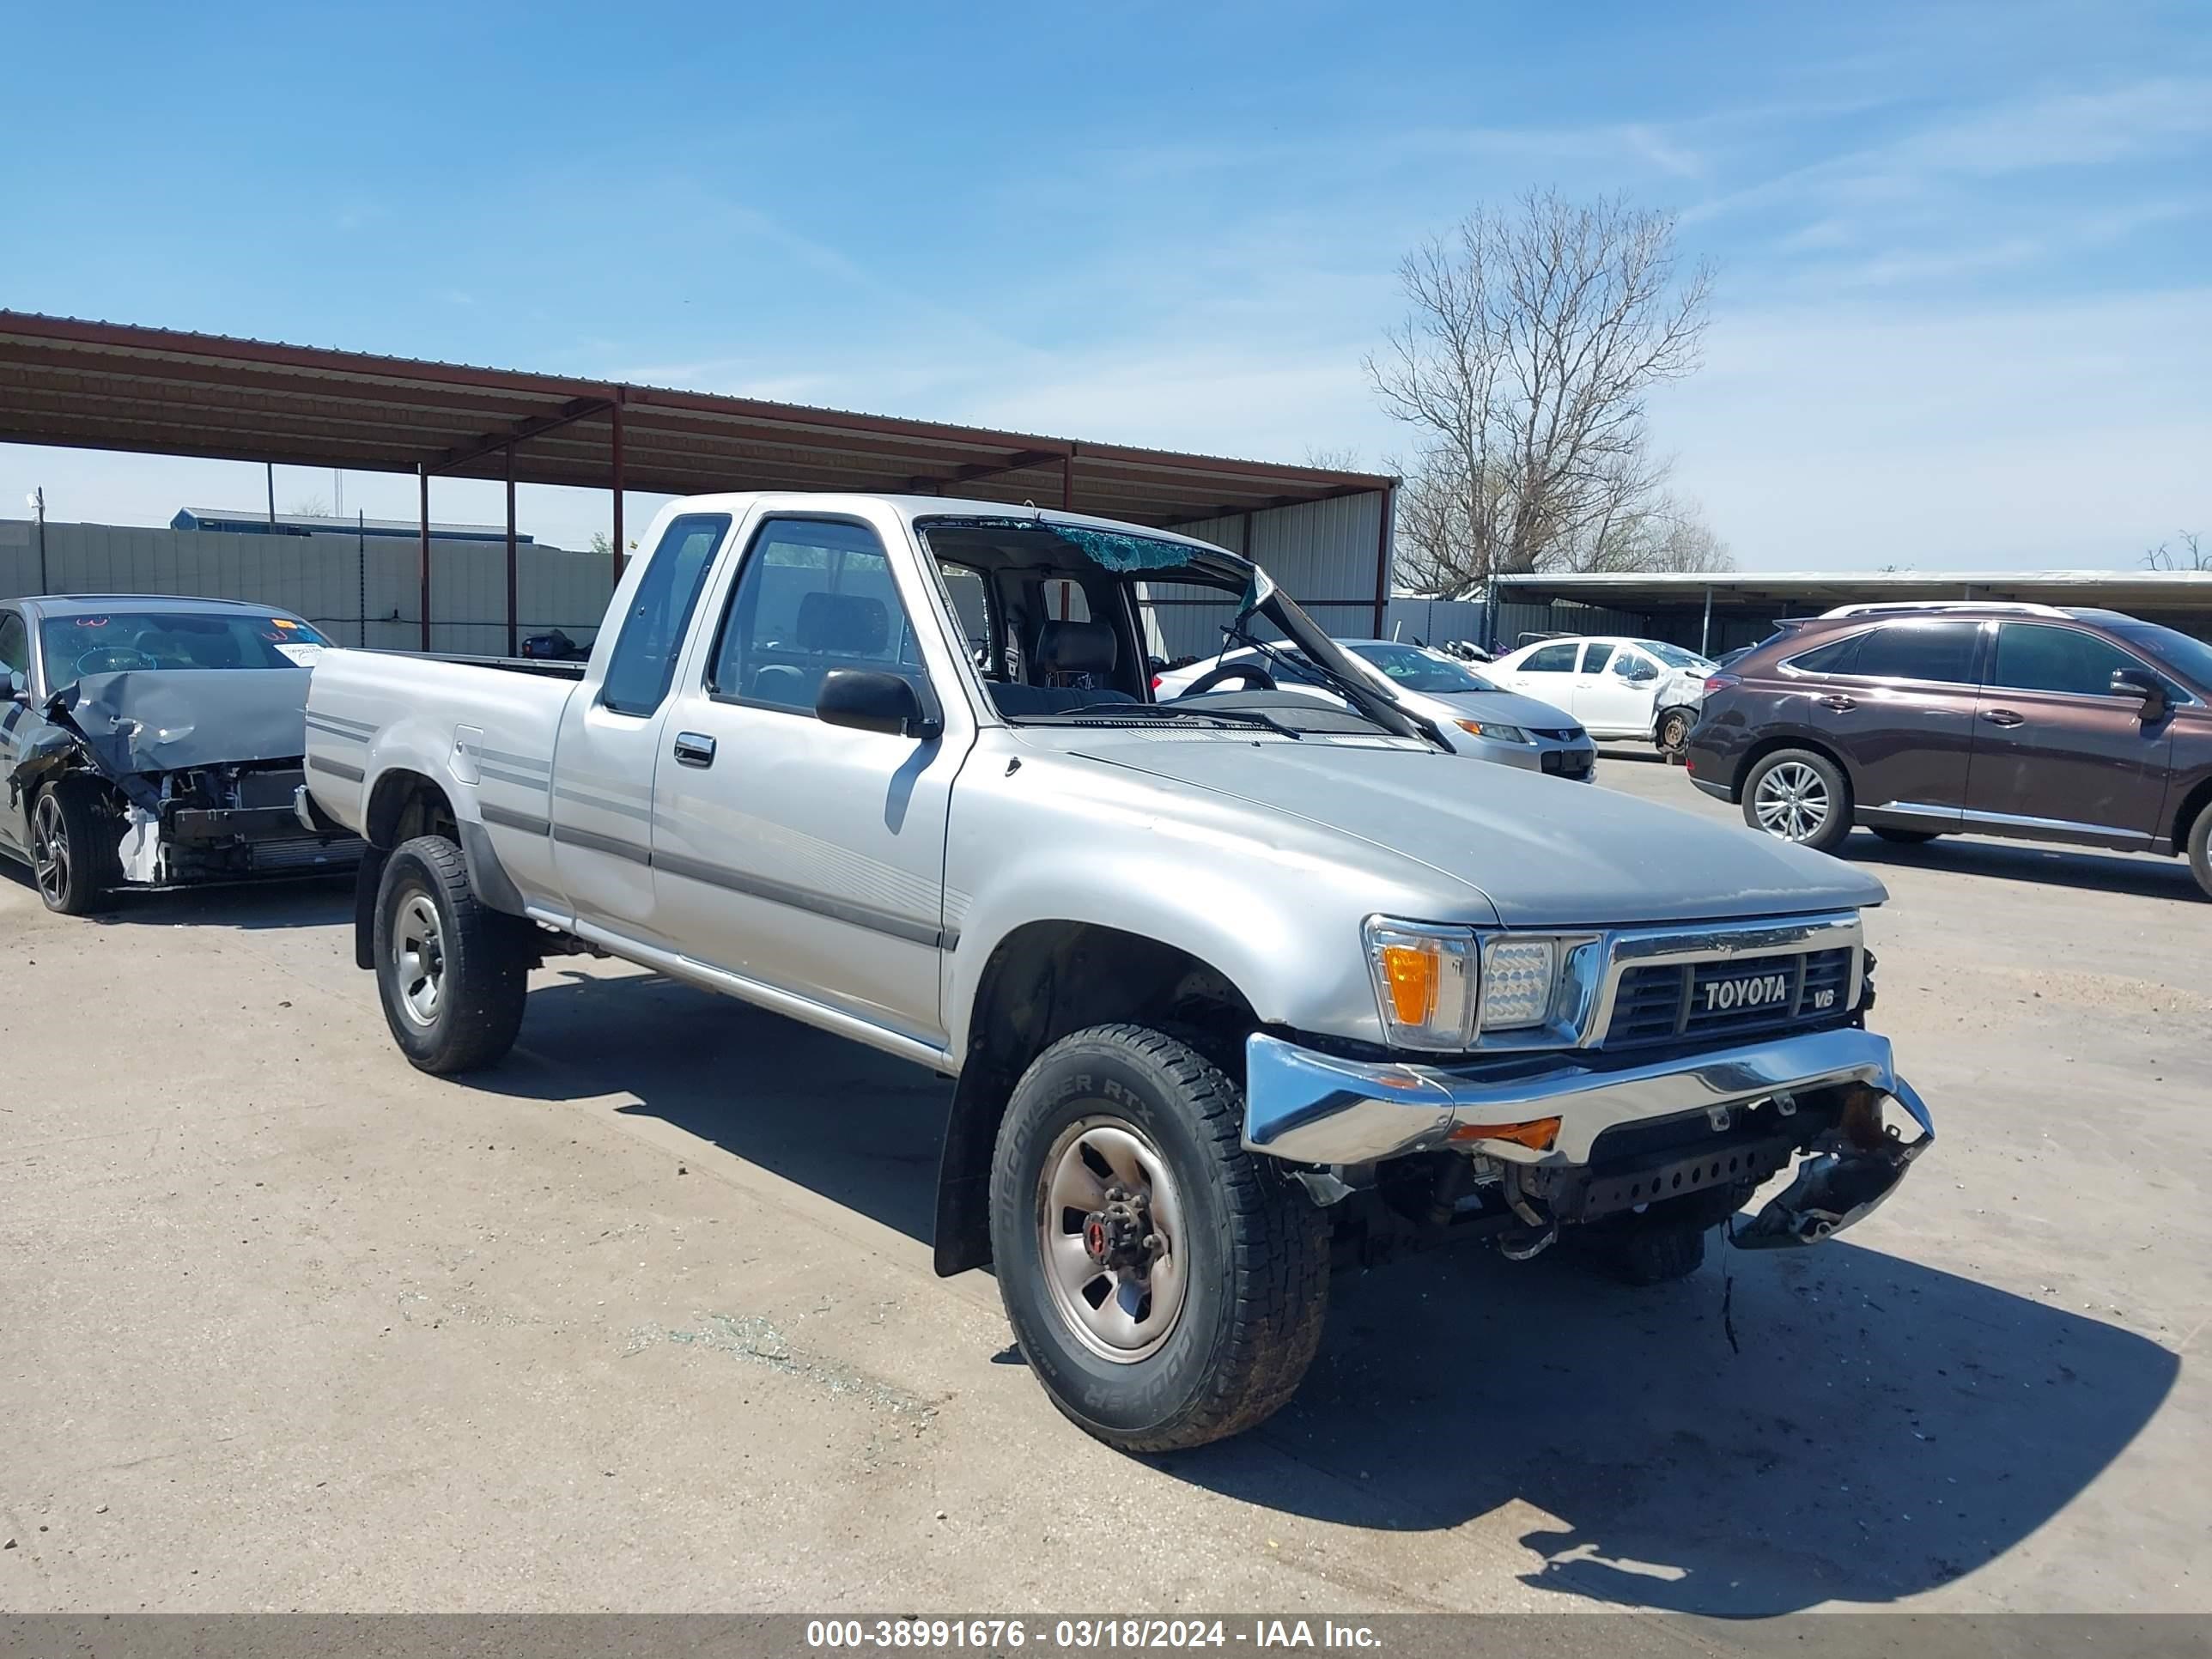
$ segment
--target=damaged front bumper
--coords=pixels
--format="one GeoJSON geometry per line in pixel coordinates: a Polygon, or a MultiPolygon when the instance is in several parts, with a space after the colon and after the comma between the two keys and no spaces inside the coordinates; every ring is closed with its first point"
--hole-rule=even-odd
{"type": "Polygon", "coordinates": [[[1805,1106],[1805,1152],[1791,1184],[1732,1237],[1750,1249],[1818,1243],[1861,1219],[1887,1198],[1934,1137],[1931,1116],[1916,1092],[1896,1072],[1888,1040],[1856,1027],[1782,1036],[1682,1057],[1617,1065],[1590,1051],[1455,1066],[1347,1060],[1261,1033],[1248,1038],[1245,1146],[1251,1151],[1315,1166],[1363,1166],[1417,1152],[1457,1150],[1557,1178],[1607,1163],[1601,1137],[1665,1120],[1680,1120],[1693,1169],[1701,1137],[1729,1128],[1733,1115],[1751,1110],[1785,1125],[1805,1106]],[[1893,1100],[1921,1131],[1908,1143],[1881,1122],[1883,1102],[1893,1100]],[[1513,1140],[1502,1132],[1539,1124],[1547,1133],[1513,1140]]]}

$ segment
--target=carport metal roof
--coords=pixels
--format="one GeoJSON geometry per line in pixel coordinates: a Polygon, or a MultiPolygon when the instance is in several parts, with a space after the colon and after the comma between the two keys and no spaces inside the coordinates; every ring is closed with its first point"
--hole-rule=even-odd
{"type": "Polygon", "coordinates": [[[1389,477],[1107,445],[623,383],[459,365],[0,310],[0,441],[678,494],[763,488],[941,494],[1036,504],[1164,526],[1393,488],[1389,477]]]}

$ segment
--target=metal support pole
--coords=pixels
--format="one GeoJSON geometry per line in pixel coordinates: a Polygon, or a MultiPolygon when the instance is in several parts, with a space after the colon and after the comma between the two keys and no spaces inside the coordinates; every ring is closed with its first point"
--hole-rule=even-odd
{"type": "Polygon", "coordinates": [[[267,520],[272,533],[275,528],[276,520],[273,478],[273,463],[265,463],[267,495],[267,520]]]}
{"type": "Polygon", "coordinates": [[[1373,637],[1381,638],[1384,632],[1392,569],[1395,489],[1387,489],[1381,492],[1374,607],[1373,637]]]}
{"type": "Polygon", "coordinates": [[[43,594],[52,592],[48,572],[46,518],[43,489],[41,485],[33,491],[33,502],[35,511],[40,580],[39,592],[43,594]]]}
{"type": "Polygon", "coordinates": [[[612,576],[617,585],[623,573],[625,562],[623,508],[624,474],[623,417],[623,400],[619,389],[611,410],[611,432],[612,507],[613,544],[612,576]]]}
{"type": "Polygon", "coordinates": [[[506,652],[510,658],[519,656],[517,605],[518,594],[518,566],[514,462],[514,445],[509,444],[505,448],[506,520],[506,652]]]}
{"type": "Polygon", "coordinates": [[[356,596],[358,645],[365,649],[368,645],[367,624],[365,522],[365,510],[357,509],[357,543],[356,547],[357,566],[357,590],[356,596]]]}
{"type": "Polygon", "coordinates": [[[1074,506],[1074,456],[1072,449],[1063,462],[1063,485],[1061,507],[1064,510],[1073,512],[1074,506]]]}
{"type": "Polygon", "coordinates": [[[1710,659],[1710,637],[1712,613],[1713,591],[1709,584],[1705,592],[1705,605],[1703,626],[1701,631],[1700,654],[1710,659]]]}
{"type": "Polygon", "coordinates": [[[431,570],[428,471],[426,465],[418,464],[420,526],[419,544],[419,636],[420,650],[429,652],[431,641],[431,570]]]}

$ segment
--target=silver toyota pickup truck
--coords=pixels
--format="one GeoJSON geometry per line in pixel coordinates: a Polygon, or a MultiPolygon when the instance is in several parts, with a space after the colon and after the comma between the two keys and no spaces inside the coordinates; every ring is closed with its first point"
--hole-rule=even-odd
{"type": "Polygon", "coordinates": [[[1146,1452],[1203,1443],[1257,1424],[1292,1395],[1317,1346],[1332,1266],[1451,1239],[1481,1239],[1516,1260],[1558,1244],[1636,1284],[1689,1273],[1717,1226],[1743,1247],[1816,1243],[1880,1204],[1933,1138],[1927,1112],[1865,1020],[1873,994],[1859,913],[1887,895],[1857,869],[1775,840],[1526,770],[1465,764],[1249,562],[1201,542],[1093,518],[932,497],[744,494],[680,500],[663,510],[617,589],[588,664],[482,664],[334,649],[313,670],[301,813],[311,830],[363,836],[356,948],[407,1059],[441,1074],[493,1065],[518,1038],[529,969],[551,953],[604,951],[830,1030],[957,1079],[945,1130],[933,1250],[940,1273],[993,1265],[1019,1346],[1059,1408],[1104,1442],[1146,1452]],[[1211,594],[1237,615],[1225,642],[1255,655],[1161,703],[1146,672],[1145,605],[1211,594]],[[1334,679],[1335,700],[1277,687],[1293,669],[1334,679]],[[1793,1164],[1793,1177],[1753,1216],[1737,1212],[1793,1164]]]}

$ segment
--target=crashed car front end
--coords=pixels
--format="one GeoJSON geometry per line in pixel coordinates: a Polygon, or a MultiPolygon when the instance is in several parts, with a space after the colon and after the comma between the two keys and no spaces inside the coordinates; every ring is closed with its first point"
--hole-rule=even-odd
{"type": "MultiPolygon", "coordinates": [[[[1711,1224],[1730,1219],[1730,1239],[1747,1249],[1816,1244],[1854,1225],[1885,1200],[1935,1139],[1929,1109],[1896,1069],[1888,1041],[1864,1028],[1873,985],[1856,915],[1846,912],[1766,922],[1537,936],[1470,930],[1455,956],[1469,988],[1462,1053],[1379,1053],[1267,1031],[1248,1040],[1246,1147],[1298,1165],[1310,1191],[1327,1203],[1368,1194],[1427,1233],[1491,1236],[1509,1256],[1534,1255],[1566,1230],[1662,1212],[1711,1224]],[[1507,996],[1518,963],[1550,962],[1547,988],[1528,993],[1528,1023],[1488,1035],[1478,1011],[1483,973],[1507,996]],[[1733,1222],[1739,1207],[1795,1163],[1793,1178],[1746,1223],[1733,1222]]],[[[1453,972],[1450,930],[1434,930],[1447,950],[1439,984],[1453,972]]],[[[1402,987],[1403,975],[1377,980],[1384,997],[1402,987]]],[[[1384,923],[1385,950],[1402,931],[1384,923]]]]}
{"type": "Polygon", "coordinates": [[[97,781],[100,817],[115,835],[115,871],[123,887],[148,890],[345,871],[359,862],[362,843],[349,834],[320,832],[300,822],[293,805],[303,776],[305,669],[295,671],[122,672],[87,677],[59,690],[40,712],[6,780],[11,810],[63,776],[84,776],[97,781]]]}

